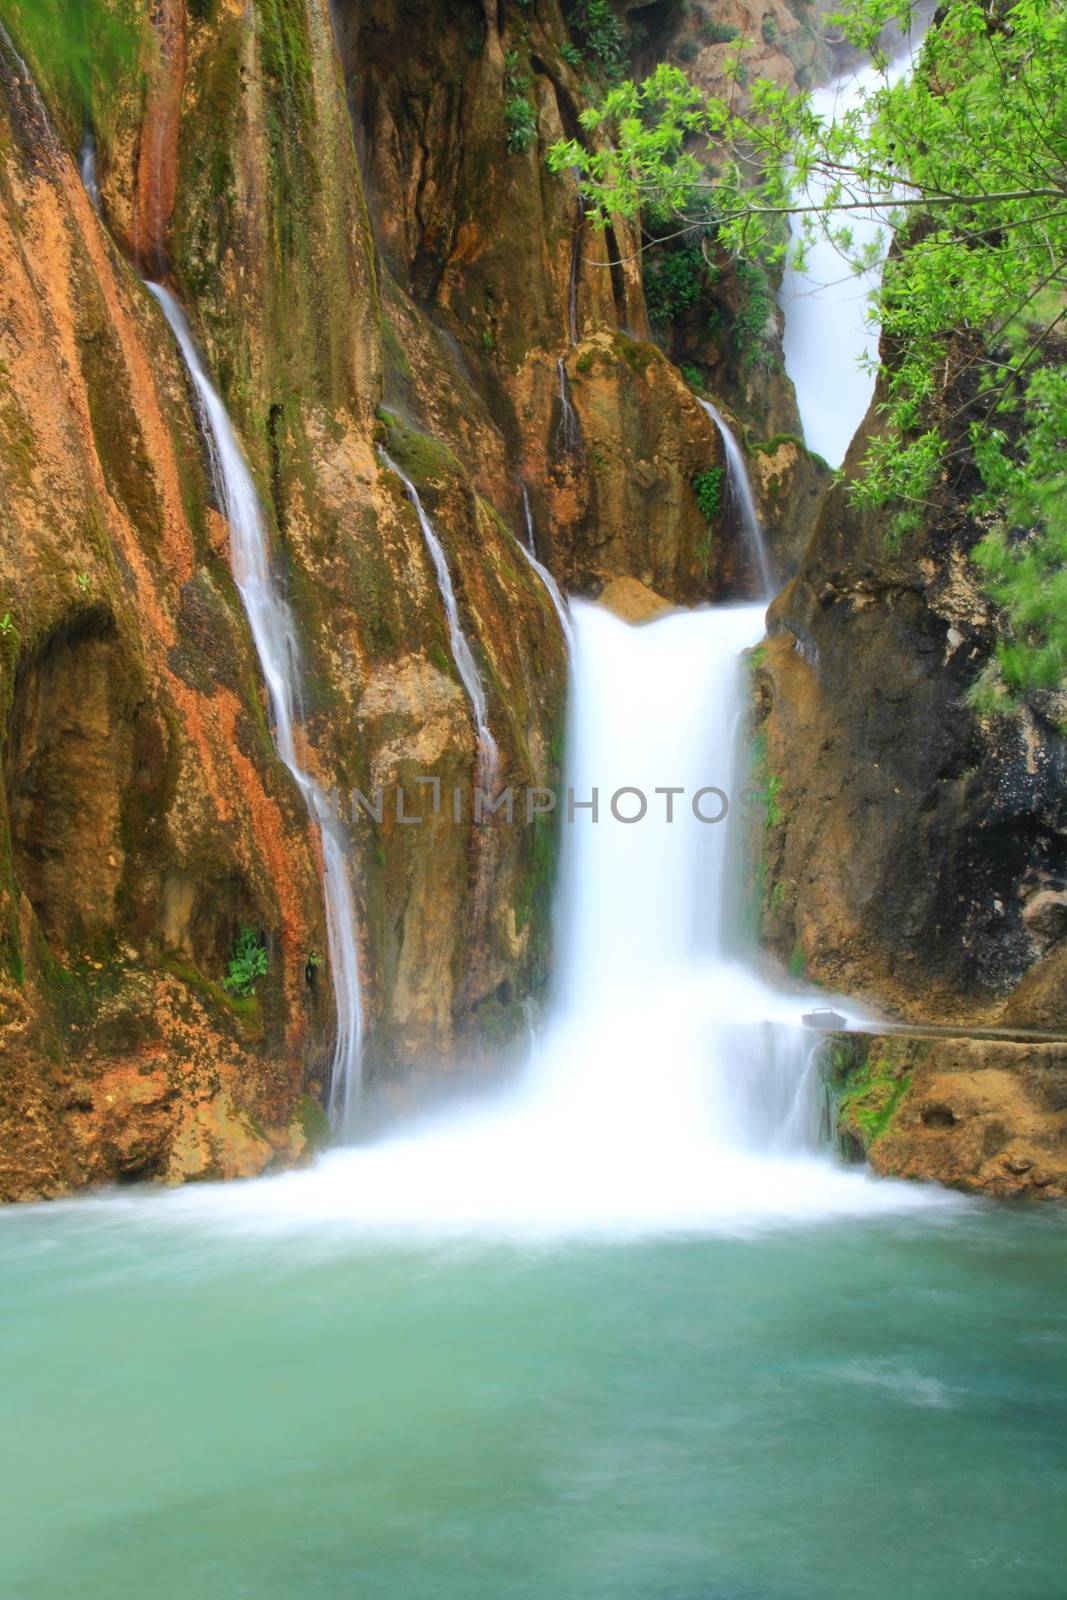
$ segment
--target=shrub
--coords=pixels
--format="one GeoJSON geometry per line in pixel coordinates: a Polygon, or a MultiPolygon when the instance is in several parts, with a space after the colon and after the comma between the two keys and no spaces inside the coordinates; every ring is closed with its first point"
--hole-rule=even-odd
{"type": "Polygon", "coordinates": [[[684,248],[658,253],[650,262],[645,278],[646,304],[650,321],[661,327],[679,317],[698,302],[706,280],[706,265],[699,245],[691,245],[684,248]]]}
{"type": "Polygon", "coordinates": [[[739,29],[732,24],[713,19],[709,19],[701,23],[699,33],[702,41],[707,44],[730,43],[739,38],[739,29]]]}

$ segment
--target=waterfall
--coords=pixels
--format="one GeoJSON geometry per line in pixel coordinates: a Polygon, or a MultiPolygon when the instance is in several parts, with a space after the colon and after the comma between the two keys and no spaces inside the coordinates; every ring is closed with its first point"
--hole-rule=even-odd
{"type": "Polygon", "coordinates": [[[552,573],[537,557],[534,520],[528,491],[524,483],[521,488],[526,538],[525,543],[519,540],[519,546],[530,565],[538,576],[549,595],[557,614],[569,653],[573,650],[574,639],[573,628],[567,603],[552,573]]]}
{"type": "Polygon", "coordinates": [[[298,760],[295,736],[299,675],[298,643],[292,614],[277,589],[270,570],[263,516],[256,489],[225,407],[210,380],[183,311],[169,291],[157,283],[147,283],[173,333],[191,379],[201,412],[217,492],[229,524],[232,572],[245,609],[269,696],[275,747],[301,792],[311,819],[321,833],[324,868],[324,892],[330,960],[337,1010],[337,1031],[330,1086],[330,1115],[341,1132],[350,1131],[361,1084],[362,1005],[359,980],[358,926],[350,876],[348,839],[322,788],[298,760]]]}
{"type": "MultiPolygon", "coordinates": [[[[787,265],[778,298],[784,317],[783,355],[787,374],[793,383],[806,443],[834,468],[840,466],[874,395],[880,328],[869,312],[869,295],[878,286],[891,232],[875,211],[832,212],[806,250],[805,271],[787,265]],[[861,275],[854,272],[828,233],[848,225],[855,249],[881,242],[880,262],[861,275]]],[[[913,57],[907,46],[882,75],[873,65],[848,73],[812,93],[811,110],[830,122],[846,113],[881,83],[893,83],[910,70],[913,57]]],[[[818,205],[827,194],[828,180],[812,173],[804,193],[818,205]]],[[[799,243],[798,227],[791,225],[792,245],[799,243]]]]}
{"type": "Polygon", "coordinates": [[[473,713],[479,749],[479,781],[485,788],[494,781],[498,769],[499,751],[488,723],[487,701],[483,683],[461,622],[455,590],[444,549],[414,485],[383,450],[382,456],[390,470],[399,478],[414,509],[435,570],[448,625],[453,657],[473,713]]]}
{"type": "Polygon", "coordinates": [[[774,595],[776,586],[763,532],[756,507],[745,460],[737,439],[711,401],[699,398],[698,402],[714,422],[721,436],[727,461],[727,479],[730,496],[737,509],[745,539],[759,575],[761,596],[768,599],[774,595]]]}
{"type": "Polygon", "coordinates": [[[557,363],[558,381],[558,390],[561,410],[560,421],[557,431],[557,444],[564,453],[572,454],[577,450],[580,439],[580,432],[577,418],[570,395],[570,387],[564,359],[560,357],[557,363]]]}
{"type": "Polygon", "coordinates": [[[226,1208],[238,1222],[345,1223],[358,1229],[571,1235],[740,1230],[759,1224],[919,1208],[928,1203],[920,1188],[873,1182],[857,1170],[840,1168],[819,1147],[823,1097],[813,1059],[816,1040],[799,1021],[811,999],[771,988],[745,963],[741,938],[738,798],[745,776],[742,730],[747,694],[740,653],[763,635],[762,605],[676,612],[635,629],[589,602],[575,601],[567,782],[576,804],[571,822],[566,794],[561,799],[563,845],[557,911],[557,977],[518,1081],[462,1106],[430,1111],[360,1148],[331,1152],[311,1170],[229,1190],[226,1208]],[[722,807],[711,786],[731,797],[729,815],[715,823],[722,807]],[[643,821],[616,821],[639,812],[638,789],[648,804],[643,821]],[[596,791],[598,814],[582,809],[596,791]],[[709,821],[696,820],[694,797],[709,821]]]}

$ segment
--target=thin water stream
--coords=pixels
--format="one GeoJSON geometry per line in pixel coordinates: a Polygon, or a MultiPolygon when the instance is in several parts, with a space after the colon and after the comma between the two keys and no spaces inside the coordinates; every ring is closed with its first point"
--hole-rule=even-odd
{"type": "Polygon", "coordinates": [[[293,617],[271,573],[265,526],[257,491],[223,402],[212,384],[183,311],[171,293],[159,283],[147,283],[173,333],[192,382],[200,408],[219,499],[228,520],[232,572],[246,612],[269,697],[273,735],[278,754],[297,785],[322,841],[324,890],[331,973],[336,1005],[336,1030],[330,1092],[330,1113],[339,1131],[352,1129],[360,1093],[363,1019],[359,972],[358,925],[349,864],[349,840],[324,791],[298,755],[299,647],[293,617]]]}

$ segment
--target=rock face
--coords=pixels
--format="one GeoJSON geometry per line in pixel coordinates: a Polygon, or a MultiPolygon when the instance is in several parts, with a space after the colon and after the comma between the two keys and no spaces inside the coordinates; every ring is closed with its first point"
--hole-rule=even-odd
{"type": "Polygon", "coordinates": [[[181,368],[152,303],[102,228],[32,85],[6,46],[1,46],[0,297],[2,539],[4,750],[0,1164],[0,1195],[19,1198],[118,1175],[221,1175],[298,1149],[304,1137],[294,1125],[305,1079],[321,1079],[328,1042],[328,1000],[305,981],[307,953],[324,945],[317,862],[300,801],[270,748],[247,628],[232,583],[181,368]],[[244,922],[264,931],[270,971],[255,1000],[235,1003],[220,986],[236,929],[244,922]]]}
{"type": "MultiPolygon", "coordinates": [[[[760,787],[773,793],[762,819],[762,879],[759,889],[764,935],[780,956],[822,983],[868,997],[906,1018],[973,1023],[994,1018],[1038,958],[1060,961],[1050,946],[1060,933],[1058,899],[1067,884],[1067,745],[1054,720],[1057,707],[1035,707],[1015,719],[985,719],[968,706],[967,692],[994,647],[995,620],[967,554],[981,533],[965,509],[973,491],[966,466],[943,481],[927,523],[899,549],[887,541],[885,516],[853,509],[844,484],[830,492],[797,577],[770,609],[770,637],[755,667],[760,787]]],[[[1051,1024],[1049,1004],[1028,1017],[1021,990],[1010,1013],[1013,1024],[1051,1024]]],[[[853,471],[865,446],[862,432],[845,467],[853,471]]]]}
{"type": "Polygon", "coordinates": [[[506,1037],[546,970],[554,837],[550,828],[471,825],[469,792],[477,770],[474,725],[452,656],[435,572],[413,509],[376,449],[387,441],[435,517],[486,691],[505,784],[555,782],[560,756],[566,657],[553,605],[501,517],[448,448],[378,421],[383,363],[377,273],[332,30],[324,4],[291,2],[280,8],[163,8],[146,78],[112,86],[98,129],[101,217],[79,182],[69,113],[57,88],[47,106],[28,66],[3,45],[0,204],[3,313],[0,460],[6,510],[0,541],[5,768],[0,1197],[25,1198],[117,1177],[230,1177],[300,1156],[320,1127],[333,1021],[317,840],[270,739],[261,675],[228,565],[228,546],[188,382],[167,329],[136,272],[165,273],[189,311],[252,464],[301,640],[307,763],[338,793],[385,791],[382,822],[353,822],[370,1074],[398,1072],[427,1055],[444,1064],[506,1037]],[[395,787],[429,775],[463,792],[463,821],[396,822],[395,787]],[[222,988],[240,928],[251,928],[266,950],[267,972],[249,998],[222,988]]]}
{"type": "Polygon", "coordinates": [[[999,1196],[1063,1200],[1067,1195],[1067,1043],[956,1038],[928,1039],[847,1034],[824,1045],[838,1099],[838,1140],[847,1157],[868,1160],[882,1176],[935,1180],[957,1188],[999,1196]]]}

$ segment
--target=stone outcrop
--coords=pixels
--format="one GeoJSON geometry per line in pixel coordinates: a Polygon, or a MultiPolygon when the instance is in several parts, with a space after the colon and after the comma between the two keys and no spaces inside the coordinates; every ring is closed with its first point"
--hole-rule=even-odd
{"type": "MultiPolygon", "coordinates": [[[[982,532],[968,512],[973,470],[962,455],[952,474],[945,473],[926,523],[898,547],[887,536],[887,516],[854,508],[845,482],[829,494],[797,577],[770,608],[770,635],[754,666],[759,788],[771,796],[761,816],[761,917],[764,936],[781,958],[826,985],[868,997],[902,1018],[972,1023],[993,1020],[1059,932],[1055,899],[1067,885],[1067,749],[1054,704],[1036,703],[1015,717],[988,718],[971,708],[967,693],[993,650],[997,622],[967,555],[982,532]]],[[[1022,989],[1012,1003],[1011,1023],[1048,1025],[1048,1006],[1027,1016],[1022,989]]],[[[862,429],[846,464],[846,479],[866,448],[862,429]]]]}
{"type": "Polygon", "coordinates": [[[829,1070],[838,1104],[838,1142],[847,1158],[869,1160],[875,1171],[884,1176],[938,1181],[956,1188],[1003,1197],[1063,1200],[1067,1195],[1067,1043],[1020,1039],[881,1037],[847,1033],[828,1042],[829,1070]]]}

